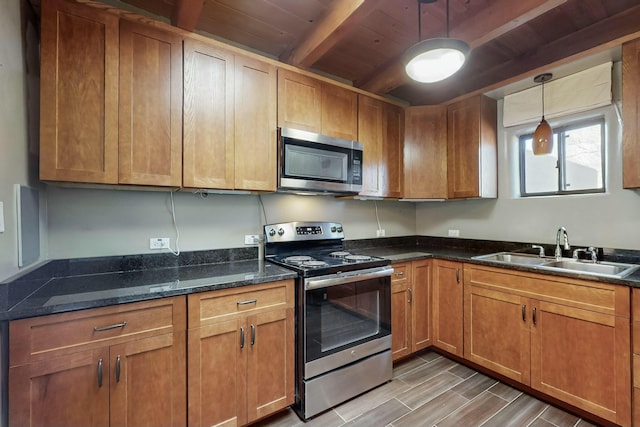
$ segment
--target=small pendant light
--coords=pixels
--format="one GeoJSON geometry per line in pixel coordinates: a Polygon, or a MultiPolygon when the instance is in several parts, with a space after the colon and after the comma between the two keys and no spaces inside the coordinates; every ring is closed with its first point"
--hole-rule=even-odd
{"type": "Polygon", "coordinates": [[[533,137],[533,155],[539,155],[550,154],[553,150],[553,131],[551,127],[545,119],[544,114],[544,83],[548,81],[553,77],[551,73],[545,73],[539,75],[534,78],[534,82],[542,84],[542,118],[535,131],[533,137]]]}
{"type": "Polygon", "coordinates": [[[437,0],[418,0],[418,24],[419,40],[404,53],[402,60],[406,72],[409,77],[414,80],[423,83],[431,83],[440,81],[445,79],[456,73],[464,64],[470,49],[467,43],[461,40],[449,38],[449,0],[446,0],[446,38],[433,38],[422,41],[421,32],[421,7],[423,3],[432,3],[437,0]]]}

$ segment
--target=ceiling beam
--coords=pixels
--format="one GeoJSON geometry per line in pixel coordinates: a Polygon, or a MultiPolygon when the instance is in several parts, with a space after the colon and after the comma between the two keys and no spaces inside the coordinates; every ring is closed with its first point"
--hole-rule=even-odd
{"type": "MultiPolygon", "coordinates": [[[[472,49],[487,43],[525,24],[551,10],[565,3],[568,0],[522,0],[518,1],[508,0],[497,0],[479,13],[458,24],[450,30],[450,36],[467,42],[472,49]]],[[[402,66],[399,66],[402,57],[396,57],[365,80],[355,83],[356,86],[364,90],[376,93],[386,93],[408,82],[408,78],[402,66]]]]}
{"type": "Polygon", "coordinates": [[[177,0],[175,3],[173,13],[171,19],[171,24],[187,31],[193,32],[195,29],[201,15],[204,4],[204,0],[177,0]]]}
{"type": "Polygon", "coordinates": [[[309,68],[334,46],[350,31],[357,27],[358,23],[372,11],[382,0],[334,0],[325,15],[305,38],[287,55],[281,58],[282,61],[301,68],[309,68]]]}
{"type": "Polygon", "coordinates": [[[420,104],[440,104],[456,97],[479,90],[484,90],[499,82],[504,82],[515,76],[520,76],[532,70],[545,71],[550,64],[554,64],[567,57],[573,57],[596,47],[605,46],[612,42],[619,44],[630,35],[631,39],[635,38],[640,31],[640,6],[635,6],[601,21],[556,40],[528,54],[485,70],[472,76],[462,73],[446,87],[441,87],[417,97],[420,104]]]}

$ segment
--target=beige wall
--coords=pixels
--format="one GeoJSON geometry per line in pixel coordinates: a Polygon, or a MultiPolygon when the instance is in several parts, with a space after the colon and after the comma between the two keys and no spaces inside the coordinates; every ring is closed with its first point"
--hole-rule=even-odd
{"type": "MultiPolygon", "coordinates": [[[[161,192],[98,190],[63,188],[49,186],[47,190],[49,227],[49,257],[62,258],[160,252],[149,250],[149,237],[171,237],[171,248],[175,249],[175,232],[172,222],[169,193],[161,192]]],[[[415,230],[415,209],[413,205],[399,202],[346,200],[330,197],[270,194],[262,196],[268,223],[291,221],[319,220],[340,222],[344,224],[347,239],[375,238],[377,227],[375,202],[378,206],[378,216],[387,236],[413,235],[415,230]]],[[[180,233],[180,249],[186,251],[235,247],[244,247],[244,234],[259,234],[264,220],[257,195],[209,195],[205,198],[188,192],[174,193],[174,203],[178,228],[180,233]]]]}
{"type": "MultiPolygon", "coordinates": [[[[608,154],[608,169],[607,192],[602,194],[555,197],[518,198],[517,135],[533,131],[533,126],[516,129],[498,128],[498,179],[499,197],[494,200],[470,200],[419,204],[416,213],[416,233],[422,235],[447,236],[449,229],[460,229],[460,237],[469,238],[548,243],[554,244],[558,226],[566,226],[572,246],[596,246],[640,250],[640,192],[622,189],[621,125],[615,108],[611,106],[597,110],[592,114],[604,114],[607,122],[608,154]]],[[[499,125],[502,117],[502,102],[499,102],[499,125]]],[[[614,72],[615,86],[620,84],[614,72]]]]}
{"type": "MultiPolygon", "coordinates": [[[[31,132],[31,142],[29,142],[27,115],[28,106],[37,107],[37,98],[27,97],[27,83],[38,85],[36,56],[31,55],[29,63],[33,72],[27,77],[22,42],[20,0],[0,0],[0,65],[0,199],[4,206],[5,233],[0,233],[0,280],[18,273],[17,237],[15,191],[14,184],[40,186],[35,177],[38,171],[33,168],[37,153],[37,130],[31,132]]],[[[46,257],[46,224],[41,214],[41,258],[46,257]]],[[[35,35],[33,27],[29,27],[27,34],[30,41],[34,41],[35,35]]],[[[37,45],[31,44],[36,50],[31,52],[37,54],[37,45]]],[[[44,197],[40,201],[44,211],[44,197]]]]}

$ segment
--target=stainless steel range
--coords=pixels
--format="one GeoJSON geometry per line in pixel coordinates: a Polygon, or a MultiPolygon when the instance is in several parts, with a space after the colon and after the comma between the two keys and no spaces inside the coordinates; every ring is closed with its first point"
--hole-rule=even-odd
{"type": "Polygon", "coordinates": [[[266,243],[265,248],[266,259],[298,272],[296,291],[296,400],[294,408],[302,419],[307,419],[342,402],[390,380],[392,376],[391,333],[391,301],[390,278],[393,271],[388,260],[345,251],[343,246],[344,232],[341,224],[326,222],[293,222],[265,226],[266,243]]]}

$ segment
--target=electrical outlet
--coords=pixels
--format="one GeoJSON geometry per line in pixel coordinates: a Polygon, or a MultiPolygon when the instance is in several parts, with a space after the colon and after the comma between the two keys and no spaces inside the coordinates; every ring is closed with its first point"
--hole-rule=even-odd
{"type": "Polygon", "coordinates": [[[451,237],[459,237],[460,235],[460,231],[456,229],[449,229],[448,232],[448,236],[451,237]]]}
{"type": "Polygon", "coordinates": [[[378,229],[377,232],[377,237],[385,237],[385,230],[383,229],[378,229]]]}
{"type": "Polygon", "coordinates": [[[150,238],[149,241],[149,249],[155,250],[169,248],[170,244],[170,238],[150,238]]]}
{"type": "Polygon", "coordinates": [[[252,245],[259,244],[260,242],[260,240],[259,235],[245,235],[244,242],[245,245],[252,245]]]}

